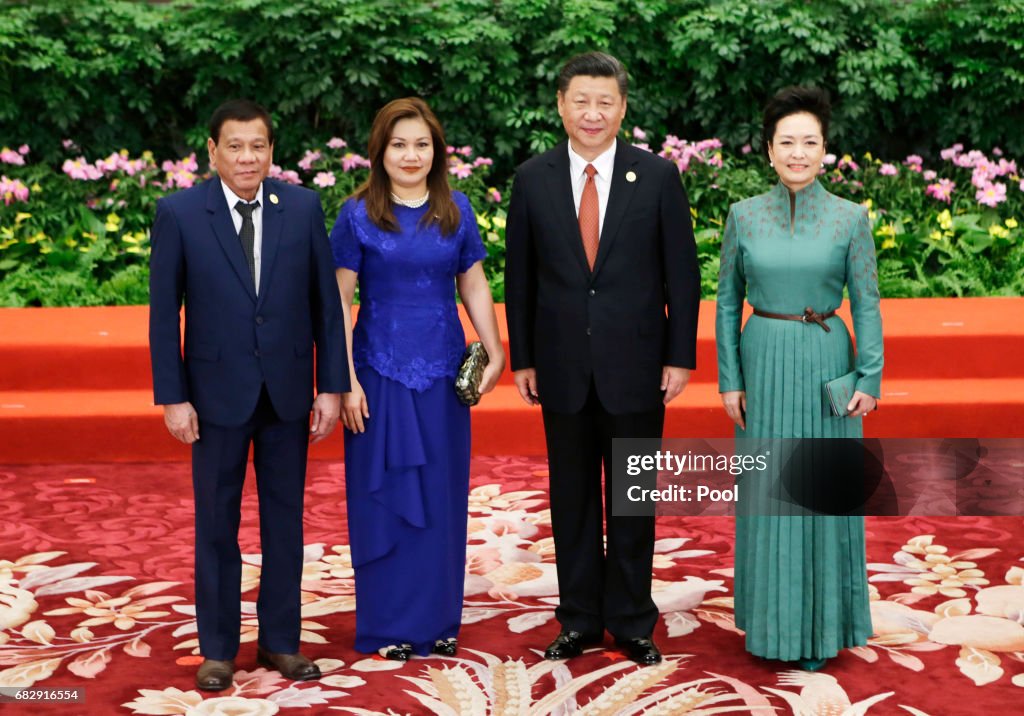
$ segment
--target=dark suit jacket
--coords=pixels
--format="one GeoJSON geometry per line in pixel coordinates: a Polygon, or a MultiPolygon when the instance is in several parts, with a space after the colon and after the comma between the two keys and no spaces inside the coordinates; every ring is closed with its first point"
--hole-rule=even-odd
{"type": "Polygon", "coordinates": [[[517,169],[506,230],[506,303],[512,369],[536,368],[539,396],[546,409],[570,414],[583,408],[592,378],[603,406],[613,414],[651,411],[663,400],[660,385],[662,365],[695,368],[696,336],[700,283],[689,205],[675,164],[618,140],[608,204],[594,270],[589,269],[583,249],[572,195],[566,142],[524,163],[517,169]]]}
{"type": "Polygon", "coordinates": [[[150,340],[155,404],[192,402],[201,420],[228,427],[241,425],[253,414],[263,383],[281,420],[297,420],[310,412],[314,385],[314,347],[316,355],[316,386],[320,392],[344,392],[350,389],[341,305],[320,201],[316,192],[266,179],[263,184],[263,221],[260,290],[257,296],[218,177],[159,200],[151,236],[150,285],[150,340]],[[179,313],[185,300],[185,337],[182,357],[179,313]]]}

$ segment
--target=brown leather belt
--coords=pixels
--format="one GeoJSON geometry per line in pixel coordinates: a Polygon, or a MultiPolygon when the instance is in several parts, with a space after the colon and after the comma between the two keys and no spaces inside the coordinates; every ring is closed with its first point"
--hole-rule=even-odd
{"type": "Polygon", "coordinates": [[[825,320],[836,315],[836,311],[832,310],[821,314],[817,313],[810,307],[806,307],[803,314],[783,314],[764,311],[754,308],[753,313],[758,316],[773,319],[799,321],[805,323],[816,323],[826,332],[830,332],[830,328],[825,322],[825,320]]]}

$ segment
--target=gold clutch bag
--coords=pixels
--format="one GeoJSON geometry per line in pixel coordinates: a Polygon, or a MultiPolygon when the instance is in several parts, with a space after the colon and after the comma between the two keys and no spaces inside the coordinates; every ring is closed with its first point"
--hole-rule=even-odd
{"type": "Polygon", "coordinates": [[[462,403],[468,406],[476,405],[481,398],[479,390],[485,368],[489,361],[489,357],[482,343],[478,341],[474,341],[467,346],[454,385],[457,396],[462,403]]]}

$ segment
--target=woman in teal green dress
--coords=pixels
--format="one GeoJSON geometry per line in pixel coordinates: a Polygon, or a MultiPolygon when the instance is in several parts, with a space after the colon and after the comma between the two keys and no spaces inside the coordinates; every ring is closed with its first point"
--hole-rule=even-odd
{"type": "MultiPolygon", "coordinates": [[[[765,109],[763,131],[766,153],[780,180],[769,192],[732,205],[723,236],[716,320],[720,391],[727,414],[736,424],[737,438],[861,438],[863,417],[876,407],[883,361],[882,335],[874,244],[865,208],[830,194],[817,180],[824,156],[830,113],[827,95],[817,88],[789,87],[776,94],[765,109]],[[856,384],[847,417],[834,417],[829,407],[823,383],[856,370],[856,384]],[[841,304],[847,288],[857,343],[856,356],[847,326],[833,313],[841,304]],[[740,329],[745,296],[756,312],[740,329]]],[[[864,644],[872,633],[866,570],[864,517],[780,514],[755,510],[736,516],[735,623],[746,632],[746,650],[761,657],[799,662],[802,668],[816,670],[842,649],[864,644]]],[[[829,473],[813,476],[827,486],[829,473]]]]}

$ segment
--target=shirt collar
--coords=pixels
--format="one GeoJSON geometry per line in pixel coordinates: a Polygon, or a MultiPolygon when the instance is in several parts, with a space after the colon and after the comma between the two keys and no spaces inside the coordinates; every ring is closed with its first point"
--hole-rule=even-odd
{"type": "Polygon", "coordinates": [[[593,164],[599,176],[606,180],[610,181],[614,165],[614,161],[617,144],[617,140],[613,142],[610,147],[592,161],[589,162],[574,151],[570,142],[567,142],[570,164],[571,176],[575,179],[582,175],[588,163],[593,164]]]}
{"type": "MultiPolygon", "coordinates": [[[[227,185],[222,179],[221,184],[229,209],[233,211],[237,202],[242,201],[245,203],[252,203],[238,197],[227,185]]],[[[263,198],[263,183],[262,181],[257,190],[255,201],[258,201],[262,210],[264,205],[263,198]]]]}

